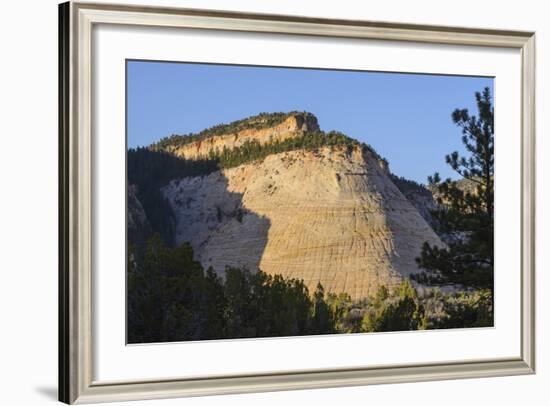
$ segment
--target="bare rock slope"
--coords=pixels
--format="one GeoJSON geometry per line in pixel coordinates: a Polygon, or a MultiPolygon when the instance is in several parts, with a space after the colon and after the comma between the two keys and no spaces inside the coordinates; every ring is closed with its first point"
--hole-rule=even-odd
{"type": "MultiPolygon", "coordinates": [[[[327,292],[347,292],[356,300],[375,293],[380,285],[393,287],[404,277],[419,271],[414,262],[424,241],[442,246],[441,241],[423,217],[392,181],[386,165],[372,152],[359,147],[352,148],[325,147],[315,150],[294,150],[271,155],[262,160],[215,172],[206,176],[175,179],[162,189],[176,217],[176,243],[190,241],[198,260],[206,267],[212,266],[222,277],[226,266],[246,267],[252,271],[260,269],[269,274],[278,274],[303,280],[312,293],[320,281],[327,292]]],[[[294,124],[293,131],[285,121],[284,131],[265,131],[272,137],[281,132],[284,136],[303,135],[300,123],[294,124]]],[[[194,156],[184,152],[187,158],[194,156]]]]}

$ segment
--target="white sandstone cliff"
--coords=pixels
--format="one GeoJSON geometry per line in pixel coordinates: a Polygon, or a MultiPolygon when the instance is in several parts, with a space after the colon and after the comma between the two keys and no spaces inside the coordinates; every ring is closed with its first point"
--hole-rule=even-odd
{"type": "MultiPolygon", "coordinates": [[[[176,243],[189,241],[193,247],[197,258],[206,267],[212,266],[222,277],[225,266],[238,266],[304,280],[310,291],[314,291],[319,281],[327,292],[348,292],[354,300],[375,293],[381,284],[392,288],[404,277],[419,271],[415,263],[423,242],[442,245],[441,241],[417,210],[393,183],[385,166],[372,152],[357,147],[350,151],[325,147],[315,151],[298,150],[271,155],[263,160],[212,173],[207,176],[176,179],[163,188],[163,192],[174,212],[176,219],[176,243]]],[[[260,138],[267,135],[284,137],[301,135],[301,130],[286,131],[284,126],[276,131],[266,131],[260,138]]],[[[194,157],[190,152],[184,152],[179,156],[194,157]]]]}

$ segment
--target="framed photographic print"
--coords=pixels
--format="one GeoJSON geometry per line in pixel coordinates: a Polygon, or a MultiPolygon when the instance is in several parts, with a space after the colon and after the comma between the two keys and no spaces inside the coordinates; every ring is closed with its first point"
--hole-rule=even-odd
{"type": "Polygon", "coordinates": [[[199,10],[70,2],[60,5],[60,167],[60,326],[59,393],[62,402],[76,403],[374,384],[534,373],[534,33],[199,10]]]}

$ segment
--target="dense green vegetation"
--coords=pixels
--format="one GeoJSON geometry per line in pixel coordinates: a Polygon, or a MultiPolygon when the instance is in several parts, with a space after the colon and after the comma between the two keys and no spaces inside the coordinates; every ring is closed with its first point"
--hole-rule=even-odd
{"type": "Polygon", "coordinates": [[[163,150],[172,147],[179,147],[186,144],[207,139],[215,136],[234,133],[248,129],[260,129],[272,127],[281,123],[289,117],[293,115],[311,116],[311,113],[294,111],[286,113],[281,112],[271,113],[261,113],[255,116],[250,117],[232,122],[228,124],[220,124],[206,129],[198,133],[192,133],[184,135],[174,134],[168,137],[163,138],[158,142],[152,145],[153,149],[163,150]]]}
{"type": "Polygon", "coordinates": [[[478,117],[469,114],[468,109],[456,109],[452,114],[452,120],[462,131],[462,141],[470,156],[461,156],[456,151],[446,156],[446,161],[449,166],[470,184],[475,184],[474,188],[465,188],[459,182],[448,179],[442,181],[437,173],[428,179],[432,190],[437,191],[439,209],[434,212],[440,232],[447,235],[447,247],[442,248],[424,243],[421,255],[417,260],[420,267],[428,271],[415,276],[415,279],[425,284],[460,284],[467,287],[493,290],[493,281],[494,265],[493,261],[494,223],[493,200],[494,196],[494,111],[489,88],[485,88],[483,92],[475,94],[478,110],[478,117]]]}
{"type": "Polygon", "coordinates": [[[270,155],[289,151],[300,150],[315,150],[325,146],[332,147],[338,147],[346,149],[348,155],[356,147],[360,147],[373,150],[368,145],[362,144],[340,132],[333,131],[329,132],[316,131],[314,132],[308,132],[301,136],[286,139],[282,141],[276,140],[262,145],[256,141],[246,141],[242,146],[231,149],[225,148],[221,151],[211,151],[209,158],[219,162],[220,167],[224,168],[228,168],[237,166],[254,161],[263,159],[270,155]]]}
{"type": "Polygon", "coordinates": [[[199,262],[194,260],[192,247],[186,243],[174,248],[168,248],[157,234],[149,241],[145,254],[137,256],[134,247],[130,247],[128,262],[128,339],[130,343],[160,342],[233,338],[289,336],[321,334],[410,330],[439,328],[491,326],[492,302],[489,291],[443,295],[438,289],[421,296],[407,280],[392,291],[382,286],[375,295],[355,303],[347,294],[326,294],[320,284],[312,295],[302,281],[269,275],[260,271],[253,274],[246,270],[227,267],[224,282],[210,269],[204,270],[199,262]]]}

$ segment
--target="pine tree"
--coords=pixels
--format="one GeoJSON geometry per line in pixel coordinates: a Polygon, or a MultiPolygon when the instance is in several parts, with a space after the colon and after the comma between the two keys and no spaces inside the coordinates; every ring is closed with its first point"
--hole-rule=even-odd
{"type": "Polygon", "coordinates": [[[324,289],[321,283],[319,282],[314,293],[313,298],[312,315],[312,319],[311,334],[324,334],[331,333],[333,330],[332,326],[333,326],[330,309],[327,304],[325,300],[325,294],[324,289]]]}
{"type": "Polygon", "coordinates": [[[462,141],[470,157],[461,156],[456,151],[446,156],[446,163],[465,180],[459,181],[448,179],[442,181],[438,173],[427,179],[438,198],[440,209],[433,212],[440,233],[445,236],[446,247],[424,244],[421,254],[417,261],[420,267],[428,271],[415,276],[416,280],[429,284],[461,284],[467,287],[493,289],[493,278],[494,172],[494,112],[490,90],[486,87],[482,93],[476,92],[478,116],[470,115],[467,109],[456,109],[452,114],[452,121],[462,130],[462,141]],[[476,186],[467,189],[460,185],[469,184],[476,186]]]}

